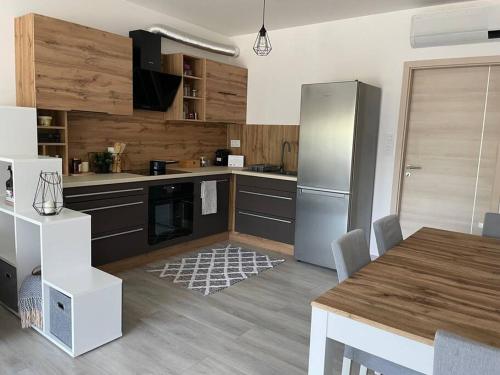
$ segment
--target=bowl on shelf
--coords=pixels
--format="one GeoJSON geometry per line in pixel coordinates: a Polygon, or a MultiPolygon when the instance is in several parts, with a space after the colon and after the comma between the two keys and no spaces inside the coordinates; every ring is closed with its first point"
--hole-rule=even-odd
{"type": "Polygon", "coordinates": [[[39,116],[37,117],[39,126],[43,126],[48,127],[52,125],[52,116],[39,116]]]}

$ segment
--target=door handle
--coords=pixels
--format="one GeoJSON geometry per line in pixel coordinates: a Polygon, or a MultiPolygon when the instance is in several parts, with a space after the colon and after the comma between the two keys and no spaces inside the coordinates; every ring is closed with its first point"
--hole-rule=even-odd
{"type": "Polygon", "coordinates": [[[421,170],[422,168],[421,166],[411,165],[407,165],[406,168],[408,170],[421,170]]]}

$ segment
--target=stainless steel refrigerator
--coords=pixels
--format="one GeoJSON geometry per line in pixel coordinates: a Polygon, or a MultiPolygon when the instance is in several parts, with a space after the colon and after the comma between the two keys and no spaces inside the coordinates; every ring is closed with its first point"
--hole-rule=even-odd
{"type": "Polygon", "coordinates": [[[379,88],[355,81],[315,84],[302,85],[299,158],[298,167],[298,184],[295,231],[295,256],[298,260],[330,268],[335,268],[331,243],[350,230],[359,228],[364,229],[368,242],[370,235],[379,122],[381,92],[379,88]]]}

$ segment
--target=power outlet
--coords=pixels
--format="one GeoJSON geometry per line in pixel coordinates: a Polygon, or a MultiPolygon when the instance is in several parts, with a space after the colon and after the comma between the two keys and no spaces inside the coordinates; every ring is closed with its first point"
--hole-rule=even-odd
{"type": "Polygon", "coordinates": [[[232,138],[230,142],[231,148],[239,148],[241,147],[241,143],[239,139],[238,140],[234,140],[232,138]]]}

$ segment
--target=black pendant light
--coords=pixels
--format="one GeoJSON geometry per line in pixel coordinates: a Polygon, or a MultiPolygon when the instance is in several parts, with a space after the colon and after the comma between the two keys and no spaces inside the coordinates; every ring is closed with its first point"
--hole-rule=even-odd
{"type": "Polygon", "coordinates": [[[265,5],[266,0],[264,0],[263,13],[263,21],[262,26],[258,34],[253,48],[255,52],[258,56],[267,56],[271,52],[272,48],[270,40],[267,31],[265,27],[265,5]]]}

